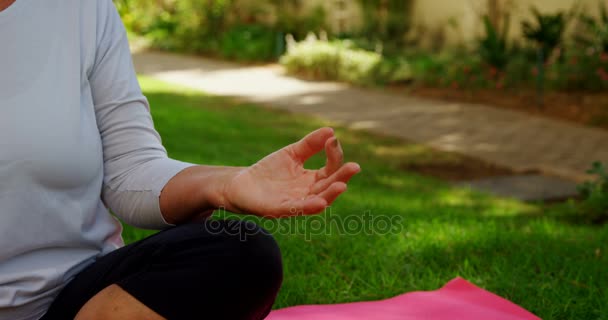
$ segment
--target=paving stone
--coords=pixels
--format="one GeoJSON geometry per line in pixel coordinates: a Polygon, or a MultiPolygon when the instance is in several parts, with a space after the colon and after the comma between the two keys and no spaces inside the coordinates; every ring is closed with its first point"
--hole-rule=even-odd
{"type": "Polygon", "coordinates": [[[576,188],[577,184],[571,181],[551,176],[541,175],[520,175],[516,176],[510,176],[486,178],[478,180],[458,183],[459,185],[468,187],[472,189],[505,197],[513,198],[525,201],[531,201],[552,200],[565,199],[577,195],[576,188]]]}

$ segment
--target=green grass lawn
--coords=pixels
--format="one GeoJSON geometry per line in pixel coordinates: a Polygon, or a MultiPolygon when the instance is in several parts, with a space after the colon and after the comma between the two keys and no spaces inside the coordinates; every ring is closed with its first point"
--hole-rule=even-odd
{"type": "MultiPolygon", "coordinates": [[[[334,224],[328,233],[307,235],[302,229],[307,223],[316,227],[324,223],[318,218],[300,217],[292,220],[301,227],[290,234],[277,228],[275,234],[284,255],[285,271],[284,284],[275,307],[279,308],[298,304],[329,303],[387,298],[407,291],[436,289],[457,275],[518,304],[545,319],[608,319],[608,226],[572,225],[543,207],[493,197],[451,187],[446,183],[401,170],[405,162],[449,161],[453,155],[440,153],[394,139],[336,127],[348,160],[359,162],[364,170],[349,183],[349,190],[332,206],[331,215],[337,217],[370,214],[374,217],[399,217],[401,224],[385,234],[365,232],[361,226],[353,226],[360,231],[340,235],[334,224]]],[[[140,78],[143,89],[151,104],[156,126],[171,157],[181,160],[204,164],[249,165],[269,153],[298,139],[315,128],[328,124],[317,119],[291,114],[228,99],[209,96],[145,78],[140,78]]],[[[126,227],[125,240],[129,242],[142,238],[151,232],[126,227]]],[[[309,166],[320,166],[324,162],[321,156],[311,159],[309,166]]],[[[268,221],[256,219],[264,226],[273,227],[268,221]]]]}

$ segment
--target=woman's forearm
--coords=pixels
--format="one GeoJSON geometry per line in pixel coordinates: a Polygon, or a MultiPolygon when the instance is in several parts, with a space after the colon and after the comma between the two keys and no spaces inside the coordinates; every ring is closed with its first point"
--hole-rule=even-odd
{"type": "Polygon", "coordinates": [[[227,205],[224,195],[224,191],[225,187],[230,180],[244,168],[240,167],[210,166],[194,166],[185,169],[169,180],[163,189],[160,196],[160,208],[164,218],[168,223],[175,224],[181,224],[192,220],[204,213],[227,205]]]}

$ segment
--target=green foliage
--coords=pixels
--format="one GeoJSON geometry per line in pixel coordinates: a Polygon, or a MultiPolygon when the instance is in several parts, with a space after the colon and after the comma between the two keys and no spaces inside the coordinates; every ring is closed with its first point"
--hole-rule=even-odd
{"type": "Polygon", "coordinates": [[[535,50],[530,50],[527,48],[523,48],[513,47],[509,59],[504,71],[504,83],[505,87],[511,88],[524,87],[532,85],[532,83],[535,71],[535,62],[536,54],[535,50]]]}
{"type": "MultiPolygon", "coordinates": [[[[453,50],[437,54],[429,53],[406,58],[411,63],[415,82],[428,86],[434,86],[470,89],[485,88],[514,88],[531,87],[540,84],[534,80],[542,73],[543,77],[539,79],[541,87],[556,90],[574,90],[599,91],[608,89],[608,53],[600,51],[599,40],[594,37],[596,46],[562,46],[563,31],[570,16],[570,13],[562,12],[544,16],[534,9],[536,24],[525,22],[524,34],[537,44],[536,48],[509,44],[507,34],[509,23],[508,15],[500,28],[495,27],[487,16],[482,17],[486,33],[477,43],[476,52],[453,50]],[[560,46],[564,47],[557,59],[551,59],[550,52],[560,46]],[[543,50],[543,63],[539,64],[538,51],[543,50]]],[[[594,26],[602,25],[598,21],[594,26]]],[[[605,11],[601,11],[603,17],[605,11]]]]}
{"type": "Polygon", "coordinates": [[[402,47],[405,43],[405,36],[410,29],[412,24],[413,0],[359,0],[362,10],[364,21],[364,27],[363,32],[366,37],[374,40],[378,39],[398,47],[402,47]]]}
{"type": "Polygon", "coordinates": [[[337,49],[338,69],[337,80],[364,85],[374,85],[377,81],[377,72],[382,63],[382,56],[376,53],[346,47],[337,49]]]}
{"type": "Polygon", "coordinates": [[[564,61],[558,61],[547,66],[547,71],[549,79],[549,84],[552,89],[563,90],[567,90],[600,91],[608,89],[608,53],[600,52],[596,51],[591,48],[583,49],[577,46],[569,48],[564,55],[564,61]]]}
{"type": "Polygon", "coordinates": [[[153,46],[166,49],[190,52],[218,53],[222,33],[230,26],[228,17],[234,14],[233,0],[188,0],[180,1],[162,0],[153,2],[141,0],[122,0],[115,1],[126,27],[130,32],[144,36],[150,40],[153,46]]]}
{"type": "Polygon", "coordinates": [[[260,25],[238,25],[227,30],[222,36],[220,47],[220,52],[223,57],[241,61],[270,60],[275,56],[277,40],[278,35],[275,31],[267,27],[260,25]]]}
{"type": "Polygon", "coordinates": [[[158,29],[163,29],[169,32],[176,27],[171,22],[172,14],[166,6],[167,1],[161,0],[152,4],[146,1],[140,0],[114,0],[114,3],[128,32],[139,34],[146,32],[155,31],[158,29]]]}
{"type": "MultiPolygon", "coordinates": [[[[448,51],[437,54],[428,53],[405,57],[411,66],[414,81],[419,84],[434,87],[449,87],[467,89],[494,88],[529,88],[535,85],[534,79],[538,72],[538,67],[534,60],[534,53],[531,49],[512,49],[504,69],[500,70],[488,64],[473,52],[463,51],[448,51]]],[[[568,48],[564,54],[564,59],[558,59],[544,64],[545,72],[545,86],[549,89],[567,91],[581,90],[592,92],[597,92],[608,89],[608,54],[574,48],[568,48]]]]}
{"type": "Polygon", "coordinates": [[[570,16],[563,12],[557,12],[553,14],[542,14],[538,9],[533,7],[532,10],[535,20],[534,22],[526,21],[522,22],[523,33],[525,38],[538,44],[545,54],[545,61],[549,58],[550,54],[561,44],[564,32],[570,16]]]}
{"type": "Polygon", "coordinates": [[[508,34],[510,20],[507,18],[504,19],[503,25],[500,31],[491,23],[489,16],[485,15],[483,19],[485,30],[485,36],[479,40],[478,48],[480,56],[485,63],[499,70],[503,70],[507,64],[509,59],[508,34]]]}
{"type": "MultiPolygon", "coordinates": [[[[577,18],[581,29],[574,46],[563,40],[566,25],[572,15],[567,12],[544,14],[533,8],[534,20],[523,22],[524,35],[537,46],[520,48],[508,41],[509,16],[505,16],[497,26],[491,23],[488,16],[483,16],[484,33],[470,52],[454,49],[437,53],[411,54],[412,49],[402,42],[409,29],[412,0],[358,0],[364,10],[365,27],[364,34],[302,50],[311,57],[296,57],[292,54],[284,59],[290,70],[313,78],[341,80],[364,85],[414,81],[426,85],[473,89],[480,88],[514,88],[535,86],[534,78],[542,72],[543,88],[558,90],[600,91],[608,88],[608,10],[605,5],[600,5],[599,18],[583,15],[577,18]],[[538,64],[537,48],[542,48],[544,63],[538,64]],[[552,59],[551,51],[560,52],[559,59],[552,59]],[[564,50],[553,50],[559,46],[564,50]]],[[[290,33],[302,40],[309,31],[325,30],[327,14],[321,5],[305,12],[302,0],[259,0],[244,6],[237,0],[161,0],[152,2],[141,0],[114,0],[116,5],[129,32],[145,36],[155,47],[171,50],[200,53],[243,61],[265,61],[274,59],[283,52],[285,34],[290,33]],[[270,12],[276,13],[276,22],[270,22],[261,18],[270,12]]]]}
{"type": "Polygon", "coordinates": [[[594,162],[587,173],[598,176],[595,181],[589,181],[579,185],[578,190],[580,195],[583,199],[577,208],[579,215],[588,222],[599,223],[608,221],[608,172],[602,163],[598,162],[594,162]]]}
{"type": "Polygon", "coordinates": [[[285,66],[288,72],[313,79],[328,80],[338,80],[360,85],[373,85],[394,82],[407,81],[411,76],[408,64],[402,59],[388,60],[378,53],[357,48],[351,41],[304,41],[295,44],[293,48],[279,60],[285,66]]]}
{"type": "Polygon", "coordinates": [[[280,63],[285,66],[289,73],[301,75],[313,79],[327,80],[330,79],[338,79],[339,75],[340,51],[344,46],[340,44],[333,44],[326,42],[303,43],[298,44],[285,55],[280,58],[280,63]]]}
{"type": "Polygon", "coordinates": [[[590,196],[595,190],[600,190],[608,195],[608,171],[601,162],[594,162],[591,167],[587,172],[589,174],[596,175],[598,180],[591,182],[586,182],[580,185],[578,189],[581,195],[586,198],[590,196]]]}
{"type": "Polygon", "coordinates": [[[368,83],[373,81],[373,70],[381,63],[381,55],[349,47],[348,43],[342,42],[304,41],[297,44],[285,55],[281,58],[280,62],[287,68],[288,72],[305,76],[312,79],[333,80],[339,80],[362,84],[368,83]]]}
{"type": "Polygon", "coordinates": [[[327,15],[325,9],[321,6],[316,6],[307,12],[303,12],[302,4],[303,6],[302,0],[271,0],[277,15],[274,27],[283,33],[287,34],[291,34],[297,39],[302,39],[310,32],[319,32],[327,29],[326,21],[327,15]]]}
{"type": "Polygon", "coordinates": [[[473,52],[456,50],[451,52],[445,52],[438,54],[421,54],[407,58],[412,66],[413,75],[413,79],[416,83],[424,86],[437,87],[448,87],[461,89],[490,88],[502,88],[511,84],[512,78],[508,77],[508,73],[512,68],[510,61],[505,68],[505,70],[500,70],[483,60],[473,52]]]}
{"type": "Polygon", "coordinates": [[[317,7],[309,12],[301,12],[301,3],[295,0],[286,1],[264,0],[250,6],[243,6],[238,0],[186,0],[180,1],[162,0],[153,2],[140,0],[114,0],[129,32],[141,35],[148,39],[154,47],[171,50],[217,55],[232,59],[252,61],[274,59],[281,48],[276,46],[282,41],[282,33],[292,33],[301,38],[309,31],[319,31],[325,27],[326,14],[322,7],[317,7]],[[273,7],[278,19],[274,24],[260,19],[273,7]]]}
{"type": "Polygon", "coordinates": [[[600,2],[598,11],[600,15],[598,19],[586,14],[581,14],[578,20],[583,28],[581,34],[577,35],[576,39],[579,44],[586,48],[594,48],[604,53],[608,54],[608,9],[606,4],[600,2]]]}
{"type": "Polygon", "coordinates": [[[376,71],[376,84],[378,85],[396,83],[410,83],[413,79],[412,69],[410,64],[406,59],[402,57],[396,58],[388,58],[384,57],[382,63],[378,67],[376,71]]]}

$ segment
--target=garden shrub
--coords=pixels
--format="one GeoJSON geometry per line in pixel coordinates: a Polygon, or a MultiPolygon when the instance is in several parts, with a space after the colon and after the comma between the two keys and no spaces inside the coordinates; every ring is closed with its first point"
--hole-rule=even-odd
{"type": "Polygon", "coordinates": [[[603,50],[608,42],[608,11],[603,6],[598,19],[583,17],[584,37],[579,37],[575,43],[564,43],[563,35],[566,24],[571,17],[570,13],[559,12],[545,16],[533,8],[535,22],[524,22],[524,34],[534,46],[509,45],[507,41],[508,17],[503,20],[504,25],[499,30],[492,24],[487,16],[483,17],[485,33],[473,50],[464,51],[454,50],[437,54],[429,53],[407,58],[412,66],[415,82],[427,86],[449,87],[470,89],[487,88],[530,88],[559,90],[600,91],[608,89],[608,52],[603,50]],[[539,50],[542,50],[542,60],[539,62],[539,50]]]}
{"type": "Polygon", "coordinates": [[[279,37],[275,31],[268,27],[260,25],[241,25],[230,28],[223,34],[220,44],[220,52],[223,57],[243,61],[270,60],[275,57],[277,42],[277,37],[279,37]]]}
{"type": "Polygon", "coordinates": [[[410,64],[406,59],[402,57],[394,58],[387,58],[385,57],[382,62],[378,67],[376,71],[376,84],[404,83],[410,83],[413,79],[413,74],[412,69],[410,64]]]}
{"type": "MultiPolygon", "coordinates": [[[[445,50],[441,52],[414,52],[400,41],[411,25],[409,16],[411,1],[360,0],[359,4],[366,8],[363,33],[332,42],[299,43],[294,50],[281,60],[289,71],[312,78],[338,80],[365,85],[412,81],[421,85],[469,89],[486,88],[532,88],[542,80],[541,89],[599,91],[608,90],[608,11],[605,5],[600,5],[599,18],[583,15],[577,19],[579,31],[573,42],[563,38],[564,25],[571,17],[570,13],[543,14],[536,11],[534,19],[524,24],[524,33],[531,41],[520,47],[508,42],[509,15],[492,24],[488,16],[482,17],[485,32],[473,48],[445,50]],[[542,47],[546,51],[540,65],[537,49],[542,47]]],[[[325,30],[326,12],[321,6],[307,12],[301,11],[304,7],[301,0],[260,0],[249,6],[240,5],[246,0],[161,0],[152,2],[141,0],[114,0],[128,32],[144,36],[157,48],[206,54],[244,61],[264,61],[276,58],[284,49],[283,34],[289,33],[302,40],[309,31],[325,30]],[[276,13],[276,22],[262,19],[269,11],[276,13]]]]}
{"type": "Polygon", "coordinates": [[[270,0],[275,9],[276,15],[276,20],[274,24],[274,28],[285,34],[289,34],[293,35],[295,39],[304,39],[309,32],[320,32],[328,29],[326,23],[327,14],[325,10],[322,6],[316,6],[307,12],[302,12],[302,2],[298,0],[270,0]]]}
{"type": "Polygon", "coordinates": [[[382,56],[378,53],[351,48],[346,47],[344,48],[338,49],[338,75],[337,80],[359,84],[374,84],[377,78],[376,73],[379,69],[382,63],[382,56]]]}
{"type": "Polygon", "coordinates": [[[309,31],[319,31],[325,27],[326,15],[323,7],[316,7],[307,12],[302,12],[300,2],[295,0],[262,0],[244,5],[247,0],[184,0],[180,1],[166,0],[153,1],[133,0],[114,0],[128,32],[147,38],[153,47],[170,50],[216,55],[231,59],[262,61],[277,58],[281,53],[283,33],[290,32],[298,37],[304,35],[309,31]],[[276,13],[276,21],[267,20],[270,11],[276,13]]]}
{"type": "Polygon", "coordinates": [[[154,47],[189,52],[217,53],[219,49],[220,36],[230,26],[229,17],[234,14],[233,0],[187,0],[181,1],[161,0],[157,1],[131,0],[114,0],[117,6],[128,31],[132,33],[146,37],[154,47]]]}
{"type": "Polygon", "coordinates": [[[288,72],[314,79],[343,81],[360,85],[371,85],[405,81],[411,78],[408,64],[402,59],[390,60],[385,58],[380,54],[372,51],[368,51],[355,47],[351,41],[316,41],[306,40],[295,44],[280,60],[281,64],[285,66],[288,72]]]}
{"type": "MultiPolygon", "coordinates": [[[[435,87],[448,87],[468,89],[500,88],[534,88],[537,80],[538,68],[536,61],[526,49],[521,51],[512,51],[504,70],[500,70],[484,62],[475,52],[430,54],[420,55],[407,58],[411,66],[414,81],[420,85],[435,87]]],[[[563,54],[563,59],[558,59],[544,63],[544,87],[552,90],[569,91],[599,92],[608,90],[608,54],[587,48],[568,47],[563,54]]]]}
{"type": "Polygon", "coordinates": [[[301,42],[292,47],[280,60],[281,64],[285,66],[288,72],[304,76],[311,79],[330,80],[338,79],[339,65],[339,45],[333,44],[326,42],[318,41],[320,42],[301,42]]]}
{"type": "Polygon", "coordinates": [[[419,54],[414,56],[410,57],[410,61],[414,80],[419,83],[430,86],[445,86],[446,80],[445,76],[447,68],[450,64],[439,55],[427,54],[419,54]]]}
{"type": "Polygon", "coordinates": [[[587,172],[588,173],[598,176],[596,180],[583,183],[578,188],[582,200],[576,208],[579,215],[583,218],[584,222],[599,223],[608,221],[608,173],[602,163],[596,161],[587,172]]]}
{"type": "Polygon", "coordinates": [[[502,88],[512,83],[515,79],[524,77],[521,73],[524,68],[522,59],[513,59],[516,55],[514,50],[508,45],[509,16],[502,18],[502,26],[496,27],[491,21],[488,15],[482,17],[485,33],[476,43],[476,47],[471,50],[454,50],[437,54],[428,53],[409,60],[413,67],[414,79],[417,83],[427,86],[433,86],[459,88],[502,88]],[[518,75],[514,77],[507,76],[507,72],[514,72],[518,75]],[[519,63],[511,65],[512,60],[519,63]]]}
{"type": "Polygon", "coordinates": [[[599,17],[595,18],[589,15],[583,14],[578,17],[579,29],[574,38],[574,44],[569,47],[565,54],[564,63],[556,67],[556,71],[559,75],[558,80],[553,86],[559,89],[570,90],[603,91],[608,89],[608,9],[606,4],[599,3],[599,17]]]}
{"type": "Polygon", "coordinates": [[[375,40],[381,40],[387,44],[392,44],[400,48],[404,48],[406,36],[412,25],[413,15],[414,0],[358,0],[362,10],[364,26],[362,32],[366,37],[375,40]]]}
{"type": "Polygon", "coordinates": [[[533,86],[535,81],[536,65],[536,54],[533,50],[525,48],[515,48],[510,52],[512,52],[504,71],[504,83],[505,87],[512,88],[533,86]]]}
{"type": "Polygon", "coordinates": [[[543,14],[535,8],[532,8],[532,12],[535,19],[534,22],[528,21],[523,21],[522,26],[523,34],[525,38],[537,44],[542,55],[543,62],[547,62],[556,48],[562,44],[564,32],[570,19],[570,16],[564,12],[558,12],[551,14],[543,14]]]}
{"type": "Polygon", "coordinates": [[[575,39],[579,45],[585,48],[592,48],[608,54],[608,6],[604,3],[599,2],[599,19],[586,14],[581,14],[578,19],[578,21],[582,28],[581,32],[575,36],[575,39]]]}
{"type": "Polygon", "coordinates": [[[551,89],[570,91],[576,90],[581,91],[602,91],[608,89],[608,53],[601,52],[597,51],[592,48],[583,49],[579,48],[571,48],[565,54],[564,62],[560,62],[549,65],[548,69],[549,85],[551,89]]]}
{"type": "Polygon", "coordinates": [[[491,22],[489,16],[484,16],[483,19],[485,30],[485,35],[479,41],[478,45],[479,55],[484,62],[490,66],[499,70],[503,70],[507,64],[509,60],[508,33],[510,20],[507,18],[504,19],[504,24],[499,31],[491,22]]]}
{"type": "Polygon", "coordinates": [[[419,85],[435,87],[467,88],[502,88],[505,84],[505,72],[500,70],[493,66],[489,65],[481,58],[473,52],[463,51],[456,51],[452,52],[445,52],[438,54],[432,54],[420,55],[408,58],[412,68],[413,80],[419,85]]]}

